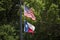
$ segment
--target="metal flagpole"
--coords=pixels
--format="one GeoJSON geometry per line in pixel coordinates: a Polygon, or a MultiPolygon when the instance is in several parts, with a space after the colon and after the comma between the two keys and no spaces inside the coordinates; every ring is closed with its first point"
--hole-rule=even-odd
{"type": "Polygon", "coordinates": [[[23,36],[22,29],[22,11],[21,6],[22,4],[21,0],[19,0],[20,8],[20,40],[23,40],[23,36]]]}

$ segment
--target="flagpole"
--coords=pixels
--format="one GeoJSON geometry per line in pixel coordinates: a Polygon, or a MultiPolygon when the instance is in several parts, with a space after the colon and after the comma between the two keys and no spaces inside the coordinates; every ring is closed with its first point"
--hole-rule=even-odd
{"type": "Polygon", "coordinates": [[[20,40],[23,40],[23,36],[22,29],[22,11],[21,7],[22,3],[21,5],[22,1],[21,3],[22,0],[19,0],[20,8],[20,40]]]}

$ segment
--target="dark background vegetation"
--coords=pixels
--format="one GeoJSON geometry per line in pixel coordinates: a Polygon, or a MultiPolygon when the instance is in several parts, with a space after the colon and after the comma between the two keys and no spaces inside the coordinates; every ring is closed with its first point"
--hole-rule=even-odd
{"type": "MultiPolygon", "coordinates": [[[[35,15],[36,17],[36,21],[32,21],[30,18],[26,18],[26,20],[35,26],[36,28],[34,35],[32,35],[28,33],[23,32],[23,39],[26,40],[60,40],[60,0],[23,0],[25,1],[21,1],[25,3],[22,3],[28,6],[28,7],[32,7],[35,15]]],[[[0,0],[0,40],[19,40],[20,36],[19,37],[20,33],[19,34],[20,30],[19,28],[20,24],[19,22],[20,18],[18,17],[20,17],[19,8],[18,3],[19,5],[19,0],[0,0]]],[[[24,10],[23,6],[24,8],[24,5],[22,5],[22,14],[23,13],[24,13],[23,9],[24,10]]],[[[24,18],[23,14],[22,17],[22,23],[24,19],[24,18]]],[[[23,25],[25,24],[21,24],[23,25]]],[[[24,27],[25,26],[23,26],[23,27],[24,27]]]]}

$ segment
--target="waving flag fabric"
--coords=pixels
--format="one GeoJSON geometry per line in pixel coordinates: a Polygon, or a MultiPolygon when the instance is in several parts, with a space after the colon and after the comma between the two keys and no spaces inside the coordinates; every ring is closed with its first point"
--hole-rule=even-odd
{"type": "Polygon", "coordinates": [[[32,9],[27,7],[26,5],[24,8],[24,16],[31,18],[32,20],[36,20],[36,16],[35,18],[34,13],[32,9]]]}
{"type": "Polygon", "coordinates": [[[24,26],[24,31],[30,33],[34,33],[35,27],[31,24],[25,21],[24,26]]]}
{"type": "Polygon", "coordinates": [[[27,22],[28,25],[31,30],[34,31],[35,29],[35,27],[31,24],[27,22]]]}
{"type": "Polygon", "coordinates": [[[24,31],[27,32],[28,32],[28,30],[29,28],[26,20],[24,20],[24,31]]]}

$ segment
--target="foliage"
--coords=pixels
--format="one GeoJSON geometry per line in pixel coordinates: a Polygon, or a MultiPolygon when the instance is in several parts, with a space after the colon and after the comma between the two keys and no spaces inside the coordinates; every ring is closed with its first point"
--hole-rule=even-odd
{"type": "Polygon", "coordinates": [[[0,27],[0,40],[18,40],[18,36],[16,35],[16,31],[14,27],[10,25],[3,25],[1,26],[0,27]]]}
{"type": "MultiPolygon", "coordinates": [[[[24,17],[24,15],[22,15],[22,20],[23,22],[24,18],[27,18],[25,19],[36,27],[36,29],[34,35],[28,34],[30,33],[24,33],[23,31],[23,36],[25,40],[59,40],[60,38],[59,39],[60,35],[60,31],[59,33],[60,29],[60,0],[24,0],[24,2],[23,4],[27,5],[28,7],[32,7],[33,10],[36,17],[36,21],[33,21],[29,18],[24,17]]],[[[18,17],[20,17],[19,8],[19,0],[0,0],[0,40],[19,40],[19,35],[20,35],[19,31],[20,32],[19,26],[19,22],[20,18],[18,17]]],[[[22,5],[22,13],[24,13],[23,10],[24,8],[23,7],[25,6],[22,5]]],[[[21,24],[24,25],[24,24],[25,23],[21,24]]],[[[23,25],[23,27],[24,27],[24,26],[23,25]]],[[[22,1],[23,1],[23,0],[22,0],[22,1]]]]}

